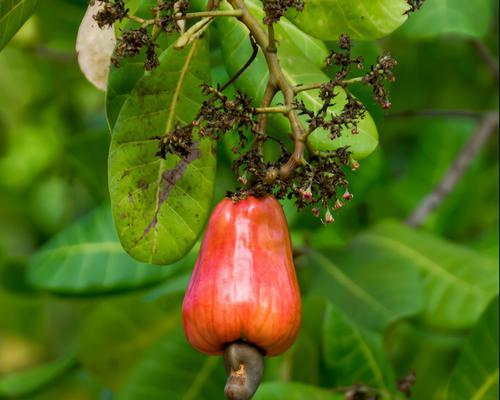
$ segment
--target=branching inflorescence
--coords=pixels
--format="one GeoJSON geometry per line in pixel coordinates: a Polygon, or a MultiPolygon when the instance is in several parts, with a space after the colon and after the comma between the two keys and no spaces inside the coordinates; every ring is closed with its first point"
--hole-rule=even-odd
{"type": "MultiPolygon", "coordinates": [[[[350,85],[357,83],[372,86],[374,99],[386,109],[391,105],[384,84],[394,80],[392,70],[396,62],[388,55],[381,56],[364,74],[350,78],[351,70],[364,70],[363,59],[351,55],[352,42],[347,35],[340,35],[338,49],[331,51],[324,64],[333,71],[331,81],[305,85],[291,85],[281,68],[274,30],[274,26],[289,8],[303,10],[304,2],[299,0],[268,0],[263,2],[265,16],[261,22],[249,12],[244,0],[227,0],[232,7],[231,11],[218,11],[219,1],[209,1],[206,12],[188,13],[188,1],[160,0],[152,11],[152,19],[144,19],[130,14],[122,0],[98,0],[104,5],[94,17],[101,28],[127,18],[138,24],[137,28],[125,30],[119,39],[111,61],[118,68],[121,59],[145,52],[144,68],[150,71],[159,65],[156,42],[159,35],[179,32],[186,42],[200,35],[214,17],[236,17],[250,31],[250,39],[255,51],[251,59],[237,75],[244,72],[259,50],[264,55],[269,72],[269,80],[259,107],[254,106],[254,100],[238,90],[232,99],[223,92],[236,76],[222,87],[213,87],[206,83],[200,89],[207,97],[193,121],[185,126],[178,125],[171,131],[158,137],[159,143],[158,157],[166,158],[168,154],[175,154],[181,158],[187,157],[195,137],[208,137],[217,142],[227,134],[238,136],[238,144],[233,150],[235,157],[233,168],[240,187],[227,195],[235,199],[272,194],[278,198],[294,199],[298,210],[309,206],[312,213],[326,223],[334,221],[332,213],[352,198],[345,173],[346,168],[358,169],[359,163],[351,157],[350,148],[342,148],[332,151],[317,151],[308,145],[308,136],[319,129],[327,131],[332,140],[344,134],[359,134],[358,125],[366,113],[365,107],[351,94],[350,85]],[[289,122],[292,146],[271,135],[267,126],[267,116],[272,113],[282,114],[289,122]],[[299,97],[300,92],[316,90],[322,103],[318,110],[310,110],[299,97]],[[274,144],[279,150],[279,156],[274,159],[266,159],[264,149],[269,144],[274,144]],[[193,18],[203,19],[183,34],[180,22],[193,18]],[[276,107],[272,102],[280,91],[285,103],[276,107]],[[342,103],[344,108],[336,112],[331,111],[337,102],[342,103]]],[[[410,1],[411,8],[417,9],[421,2],[410,1]]]]}

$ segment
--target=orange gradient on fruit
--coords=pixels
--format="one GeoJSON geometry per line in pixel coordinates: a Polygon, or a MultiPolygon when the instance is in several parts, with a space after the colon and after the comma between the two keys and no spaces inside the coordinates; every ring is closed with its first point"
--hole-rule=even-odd
{"type": "Polygon", "coordinates": [[[183,318],[185,333],[190,343],[201,352],[214,355],[222,353],[228,344],[241,340],[251,343],[261,349],[269,356],[279,355],[288,349],[294,341],[299,329],[301,317],[301,298],[293,261],[291,245],[287,222],[280,204],[273,196],[261,198],[250,197],[235,203],[229,199],[222,200],[215,209],[208,224],[197,261],[183,303],[183,318]]]}

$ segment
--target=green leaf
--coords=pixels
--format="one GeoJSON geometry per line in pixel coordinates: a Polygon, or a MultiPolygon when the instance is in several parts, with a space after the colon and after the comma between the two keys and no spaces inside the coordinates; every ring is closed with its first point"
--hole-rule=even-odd
{"type": "Polygon", "coordinates": [[[304,10],[300,12],[293,10],[287,13],[288,17],[304,31],[323,40],[337,40],[341,34],[346,33],[354,39],[365,40],[372,40],[380,38],[391,33],[406,21],[407,17],[405,13],[409,8],[408,2],[404,0],[358,0],[354,2],[349,0],[309,0],[305,2],[304,10]]]}
{"type": "Polygon", "coordinates": [[[69,354],[61,359],[37,366],[29,369],[16,372],[0,377],[0,397],[5,396],[8,398],[17,398],[20,396],[25,396],[39,390],[58,378],[75,365],[75,354],[69,354]]]}
{"type": "MultiPolygon", "coordinates": [[[[316,130],[309,138],[309,143],[314,150],[323,151],[333,150],[347,146],[355,159],[361,159],[366,157],[378,146],[378,135],[376,127],[370,115],[366,113],[365,117],[360,121],[358,135],[353,135],[350,129],[344,129],[341,137],[331,141],[329,132],[323,129],[316,130]]],[[[304,56],[293,37],[282,33],[280,37],[278,29],[278,52],[282,68],[286,77],[292,85],[309,84],[329,81],[328,76],[321,71],[321,67],[304,56]]],[[[231,18],[217,20],[217,26],[219,33],[219,39],[226,67],[230,76],[235,74],[244,63],[244,59],[252,53],[251,47],[246,29],[238,20],[231,18]]],[[[236,80],[235,85],[254,99],[255,104],[258,105],[264,93],[268,79],[268,71],[264,57],[260,52],[256,59],[244,73],[236,80]]],[[[323,103],[318,96],[319,90],[305,91],[297,95],[297,100],[302,100],[309,109],[317,111],[322,107],[323,103]]],[[[272,129],[283,136],[287,134],[290,129],[288,120],[282,116],[274,115],[269,118],[272,129]]],[[[335,105],[330,108],[332,115],[341,111],[346,101],[345,92],[340,90],[335,100],[335,105]]],[[[257,18],[262,19],[263,13],[258,7],[253,10],[257,18]]],[[[283,102],[279,95],[275,100],[274,104],[283,102]]],[[[303,123],[307,122],[307,116],[301,116],[303,123]]]]}
{"type": "Polygon", "coordinates": [[[302,300],[302,319],[299,333],[292,347],[282,355],[270,358],[266,360],[263,381],[290,381],[301,383],[316,385],[321,385],[324,377],[329,382],[322,360],[322,355],[323,337],[321,328],[324,322],[325,314],[327,303],[324,298],[307,296],[302,300]],[[303,367],[307,364],[307,368],[303,367]]]}
{"type": "Polygon", "coordinates": [[[324,356],[336,386],[344,387],[359,383],[378,388],[387,395],[393,388],[394,374],[385,353],[383,339],[380,334],[362,328],[351,321],[337,309],[330,304],[327,311],[323,329],[324,341],[324,356]]]}
{"type": "Polygon", "coordinates": [[[109,155],[109,183],[113,214],[119,237],[125,250],[139,261],[157,264],[167,264],[177,261],[185,255],[196,241],[210,210],[215,171],[215,160],[212,140],[195,138],[187,156],[181,160],[176,154],[169,154],[165,160],[158,156],[159,146],[158,137],[174,129],[177,125],[191,123],[203,101],[200,85],[205,82],[210,82],[210,70],[208,52],[208,43],[202,39],[180,52],[171,46],[160,55],[160,66],[152,72],[144,75],[125,102],[114,127],[109,155]]]}
{"type": "MultiPolygon", "coordinates": [[[[111,131],[112,131],[123,105],[144,73],[144,68],[145,52],[141,51],[138,55],[120,60],[120,67],[117,68],[111,64],[108,79],[108,84],[106,92],[106,114],[108,123],[111,131]]],[[[132,14],[146,19],[151,18],[151,10],[157,3],[153,0],[133,0],[126,3],[128,9],[130,9],[132,14]]],[[[157,43],[162,51],[175,40],[176,35],[160,35],[159,39],[157,43]]],[[[125,18],[118,27],[123,31],[137,28],[137,22],[125,18]]]]}
{"type": "Polygon", "coordinates": [[[109,204],[98,209],[56,236],[44,246],[31,258],[28,269],[28,281],[34,287],[64,294],[100,294],[130,289],[152,284],[172,275],[180,270],[184,264],[178,264],[174,266],[161,267],[139,263],[134,260],[124,252],[117,238],[113,223],[109,204]]]}
{"type": "Polygon", "coordinates": [[[463,333],[431,330],[424,326],[419,325],[417,321],[402,321],[391,328],[386,335],[386,350],[396,371],[399,378],[406,376],[412,370],[416,373],[417,379],[416,383],[412,389],[412,400],[441,400],[446,399],[446,390],[451,371],[456,362],[458,352],[464,339],[463,333]]]}
{"type": "Polygon", "coordinates": [[[121,386],[134,366],[142,357],[146,349],[158,341],[162,336],[176,328],[180,325],[180,302],[178,296],[166,299],[167,303],[160,306],[160,301],[152,302],[147,302],[141,297],[128,297],[121,299],[108,301],[98,306],[85,322],[80,337],[80,344],[79,359],[85,368],[92,373],[108,386],[115,389],[121,386]]]}
{"type": "MultiPolygon", "coordinates": [[[[313,37],[305,33],[294,24],[285,18],[282,18],[275,26],[275,32],[278,43],[282,48],[286,48],[290,43],[294,44],[294,48],[300,49],[301,54],[317,67],[322,68],[325,64],[325,60],[329,54],[329,52],[324,42],[313,37]]],[[[262,2],[258,0],[248,0],[244,2],[248,8],[259,20],[263,20],[264,14],[262,7],[262,2]]],[[[195,11],[205,11],[207,6],[207,0],[193,0],[189,3],[195,11]]],[[[222,3],[221,9],[229,10],[233,8],[226,3],[222,3]]],[[[246,60],[240,58],[241,66],[246,60]]]]}
{"type": "MultiPolygon", "coordinates": [[[[494,259],[458,245],[446,241],[433,235],[413,230],[403,225],[393,222],[386,222],[361,235],[358,240],[378,248],[380,254],[389,253],[407,260],[419,269],[425,292],[425,304],[419,317],[426,324],[435,328],[452,329],[465,329],[471,327],[477,320],[489,302],[498,292],[498,266],[494,259]]],[[[379,254],[372,254],[373,263],[378,263],[379,254]]],[[[372,267],[377,264],[368,264],[372,267]]]]}
{"type": "Polygon", "coordinates": [[[2,0],[0,3],[0,50],[6,45],[18,30],[33,13],[35,10],[37,4],[37,0],[2,0]]]}
{"type": "Polygon", "coordinates": [[[429,39],[442,35],[451,34],[468,37],[481,37],[488,33],[494,18],[493,17],[494,6],[496,2],[491,0],[477,0],[472,2],[467,0],[456,0],[452,1],[444,0],[427,0],[419,11],[410,17],[408,21],[401,30],[401,34],[407,37],[418,39],[429,39]]]}
{"type": "Polygon", "coordinates": [[[331,392],[314,386],[290,382],[291,383],[273,382],[266,382],[258,389],[254,398],[256,400],[280,400],[284,399],[291,400],[343,400],[344,398],[343,394],[335,394],[331,392]]]}
{"type": "Polygon", "coordinates": [[[206,356],[194,350],[186,340],[180,327],[166,335],[148,351],[132,372],[122,390],[118,393],[117,400],[135,400],[139,399],[158,400],[170,399],[197,400],[209,400],[222,398],[226,377],[221,357],[206,356]]]}
{"type": "Polygon", "coordinates": [[[492,301],[483,314],[481,318],[468,339],[464,345],[457,364],[454,370],[450,381],[449,390],[449,400],[485,400],[489,399],[494,400],[499,398],[499,304],[497,295],[492,301]]]}
{"type": "Polygon", "coordinates": [[[377,330],[382,329],[389,324],[400,319],[414,315],[420,311],[422,306],[422,287],[417,271],[412,264],[388,252],[379,253],[376,246],[364,245],[353,243],[343,254],[339,254],[330,259],[316,251],[311,251],[309,255],[299,260],[298,264],[312,268],[312,274],[311,293],[323,295],[329,299],[343,312],[360,325],[377,330]]]}

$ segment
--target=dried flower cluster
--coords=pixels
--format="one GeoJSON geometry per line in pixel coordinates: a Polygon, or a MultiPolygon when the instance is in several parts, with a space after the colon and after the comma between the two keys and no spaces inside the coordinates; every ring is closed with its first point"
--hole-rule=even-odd
{"type": "Polygon", "coordinates": [[[155,23],[160,29],[168,34],[179,30],[179,26],[177,22],[177,15],[185,15],[188,9],[189,5],[189,0],[159,0],[156,7],[153,10],[153,14],[155,18],[155,23]]]}
{"type": "Polygon", "coordinates": [[[123,0],[91,0],[89,5],[94,5],[96,1],[101,4],[101,9],[94,17],[99,27],[102,28],[113,25],[117,20],[120,21],[127,16],[129,10],[125,8],[125,4],[123,0]]]}
{"type": "Polygon", "coordinates": [[[264,10],[266,14],[263,21],[266,25],[270,25],[279,21],[281,17],[285,15],[286,11],[290,8],[294,8],[299,11],[302,11],[304,7],[304,0],[264,0],[264,10]]]}
{"type": "MultiPolygon", "coordinates": [[[[352,198],[344,170],[349,166],[356,170],[360,165],[350,157],[349,148],[340,148],[334,151],[320,152],[314,151],[307,146],[298,153],[290,151],[284,143],[269,135],[262,122],[262,116],[252,105],[252,99],[238,91],[232,99],[223,93],[226,86],[215,88],[205,84],[200,88],[207,97],[194,120],[185,126],[178,125],[171,131],[160,137],[158,155],[164,159],[171,153],[183,158],[189,157],[195,139],[206,137],[218,142],[226,133],[238,137],[238,144],[232,149],[235,156],[233,167],[239,186],[236,192],[228,194],[234,198],[244,198],[251,195],[262,196],[272,193],[278,198],[294,199],[298,209],[309,207],[314,215],[320,217],[326,223],[334,222],[332,212],[342,207],[344,203],[352,198]],[[264,149],[271,140],[279,149],[279,155],[272,160],[264,158],[264,149]]],[[[348,35],[341,35],[337,49],[331,52],[325,61],[327,67],[333,70],[331,81],[316,85],[322,105],[316,110],[309,109],[304,102],[296,100],[286,105],[298,116],[302,116],[306,124],[305,131],[306,136],[318,129],[328,131],[332,140],[338,138],[345,132],[357,135],[359,122],[365,116],[366,108],[350,93],[349,84],[359,82],[372,86],[374,98],[385,108],[391,106],[383,83],[394,80],[392,70],[396,62],[388,55],[379,58],[364,76],[348,79],[351,71],[364,69],[362,58],[351,55],[352,44],[348,35]],[[338,111],[338,103],[344,104],[342,109],[338,111]],[[336,112],[331,111],[336,105],[336,112]]],[[[94,17],[100,27],[109,26],[127,17],[140,25],[135,29],[125,30],[119,38],[112,59],[113,64],[119,68],[122,58],[144,55],[144,70],[152,70],[159,65],[156,41],[160,33],[170,34],[179,30],[178,18],[188,12],[189,0],[158,0],[152,10],[152,19],[147,20],[129,15],[123,0],[93,0],[102,3],[102,8],[94,17]]],[[[263,5],[265,13],[264,23],[271,27],[291,8],[303,10],[304,0],[266,0],[263,5]]],[[[238,73],[242,72],[254,60],[253,56],[238,73]]],[[[257,46],[251,36],[255,57],[257,46]]],[[[292,132],[295,138],[298,132],[292,132]]]]}
{"type": "MultiPolygon", "coordinates": [[[[204,84],[202,90],[208,98],[202,105],[198,114],[192,123],[185,126],[178,126],[161,138],[159,156],[166,157],[170,152],[184,158],[188,155],[193,142],[193,137],[209,137],[217,142],[226,134],[238,135],[239,141],[233,152],[238,155],[233,164],[233,169],[240,187],[236,192],[227,192],[233,199],[241,199],[251,196],[263,196],[270,193],[280,199],[286,198],[294,199],[298,209],[309,207],[314,215],[321,218],[324,223],[334,222],[333,213],[354,197],[349,191],[345,172],[346,168],[358,169],[359,164],[350,158],[349,148],[340,148],[334,151],[309,154],[307,160],[295,168],[289,176],[281,177],[280,170],[290,158],[291,154],[283,142],[269,135],[264,134],[265,142],[272,141],[280,148],[279,156],[274,160],[265,159],[262,150],[257,145],[257,118],[256,109],[252,107],[250,98],[238,91],[232,99],[222,93],[221,89],[204,84]],[[246,146],[253,139],[252,146],[246,146]]],[[[347,129],[352,134],[358,134],[358,123],[363,117],[366,111],[365,107],[351,95],[346,80],[352,68],[363,69],[362,59],[351,57],[351,40],[343,34],[339,41],[339,50],[331,52],[326,60],[326,64],[337,69],[333,79],[320,87],[319,96],[323,103],[318,111],[309,110],[302,101],[293,103],[299,115],[306,115],[309,132],[321,128],[329,131],[332,139],[337,138],[347,129]],[[330,111],[342,90],[346,97],[343,109],[336,113],[330,111]]],[[[382,57],[378,61],[360,81],[374,87],[374,92],[377,98],[387,102],[387,94],[383,86],[385,79],[393,79],[391,69],[394,64],[390,57],[382,57]]]]}
{"type": "MultiPolygon", "coordinates": [[[[159,33],[163,31],[169,34],[180,29],[177,20],[177,16],[186,14],[189,4],[189,0],[158,0],[157,4],[152,10],[153,19],[149,20],[144,20],[140,28],[127,30],[118,38],[116,47],[111,59],[111,61],[115,67],[119,68],[121,60],[128,57],[133,57],[139,54],[144,48],[144,69],[148,71],[152,70],[159,66],[159,62],[156,50],[158,46],[156,42],[159,33]],[[151,26],[157,27],[157,31],[153,33],[151,26]]],[[[112,26],[116,21],[120,21],[124,18],[128,16],[129,10],[126,8],[123,0],[92,0],[93,2],[97,1],[102,4],[100,11],[94,17],[100,27],[112,26]]]]}
{"type": "Polygon", "coordinates": [[[407,0],[407,2],[410,6],[410,9],[404,14],[409,14],[417,11],[421,8],[425,1],[426,0],[407,0]]]}
{"type": "Polygon", "coordinates": [[[378,57],[376,66],[370,66],[370,72],[363,77],[363,83],[372,86],[374,99],[385,109],[390,108],[391,104],[388,97],[388,93],[384,85],[385,81],[392,82],[396,80],[392,71],[397,62],[389,55],[378,57]]]}

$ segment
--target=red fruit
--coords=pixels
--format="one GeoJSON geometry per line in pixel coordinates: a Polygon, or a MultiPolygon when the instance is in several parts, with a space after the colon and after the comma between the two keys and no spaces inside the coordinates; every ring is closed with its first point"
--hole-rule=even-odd
{"type": "Polygon", "coordinates": [[[245,341],[256,346],[270,356],[279,355],[291,346],[298,332],[301,318],[301,299],[293,262],[290,238],[287,223],[279,202],[272,195],[262,198],[250,197],[235,203],[228,199],[221,201],[215,209],[208,224],[197,261],[183,303],[183,317],[185,333],[190,343],[201,352],[214,355],[223,353],[226,347],[233,342],[245,341]]]}

